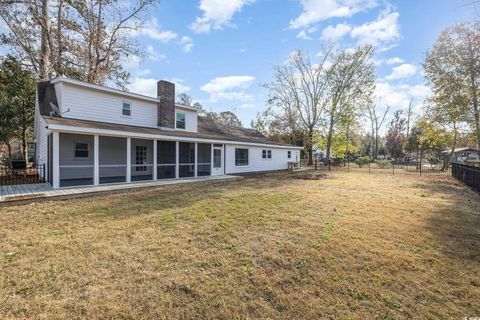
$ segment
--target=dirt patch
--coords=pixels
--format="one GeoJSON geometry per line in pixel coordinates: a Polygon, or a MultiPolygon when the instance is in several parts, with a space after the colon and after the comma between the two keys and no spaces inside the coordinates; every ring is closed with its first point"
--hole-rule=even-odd
{"type": "Polygon", "coordinates": [[[309,172],[307,173],[302,173],[295,176],[295,178],[299,179],[308,180],[320,180],[328,178],[328,175],[325,173],[317,172],[311,173],[313,172],[309,172]]]}

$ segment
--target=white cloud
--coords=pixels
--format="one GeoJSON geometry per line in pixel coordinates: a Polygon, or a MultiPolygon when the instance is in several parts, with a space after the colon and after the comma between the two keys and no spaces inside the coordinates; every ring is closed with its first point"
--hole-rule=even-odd
{"type": "Polygon", "coordinates": [[[136,76],[141,77],[146,76],[150,74],[151,74],[151,70],[149,69],[144,69],[142,70],[138,70],[140,71],[136,72],[136,76]]]}
{"type": "Polygon", "coordinates": [[[192,23],[191,28],[195,33],[204,33],[209,32],[212,28],[217,30],[227,26],[232,26],[231,20],[235,14],[241,10],[243,6],[254,2],[254,0],[230,0],[226,1],[222,0],[200,0],[200,4],[199,8],[203,11],[203,15],[199,17],[192,23]]]}
{"type": "Polygon", "coordinates": [[[404,63],[404,60],[398,57],[393,57],[395,58],[378,59],[374,59],[373,61],[376,66],[379,66],[387,64],[388,65],[396,65],[404,63]]]}
{"type": "Polygon", "coordinates": [[[301,30],[297,35],[296,37],[301,39],[308,40],[312,40],[312,39],[309,35],[308,37],[307,31],[303,30],[301,30]]]}
{"type": "Polygon", "coordinates": [[[211,102],[215,102],[219,100],[227,100],[250,101],[254,98],[252,96],[244,92],[252,83],[256,79],[251,76],[227,76],[225,77],[217,77],[202,86],[200,89],[205,92],[209,93],[211,102]]]}
{"type": "Polygon", "coordinates": [[[130,55],[122,57],[121,60],[121,64],[125,70],[126,69],[128,71],[133,71],[138,69],[141,61],[141,59],[138,55],[132,54],[130,54],[130,55]]]}
{"type": "Polygon", "coordinates": [[[151,45],[147,45],[146,50],[148,55],[148,59],[153,61],[157,61],[166,59],[166,56],[163,54],[158,53],[155,48],[151,45]]]}
{"type": "Polygon", "coordinates": [[[175,89],[176,95],[183,93],[188,93],[191,89],[190,87],[184,84],[184,79],[176,78],[172,78],[170,79],[166,79],[166,81],[169,81],[174,83],[175,85],[175,89]]]}
{"type": "Polygon", "coordinates": [[[189,52],[191,51],[194,45],[193,42],[192,38],[191,38],[187,36],[182,36],[180,43],[183,45],[183,51],[188,53],[189,52]]]}
{"type": "Polygon", "coordinates": [[[134,77],[131,81],[131,82],[127,87],[130,92],[144,95],[153,97],[157,97],[157,79],[150,78],[134,77]]]}
{"type": "Polygon", "coordinates": [[[386,77],[387,80],[394,80],[406,78],[410,77],[416,74],[417,70],[416,66],[412,64],[407,64],[405,63],[400,65],[393,68],[391,74],[386,77]]]}
{"type": "Polygon", "coordinates": [[[143,27],[140,30],[132,32],[134,36],[143,35],[162,42],[166,43],[177,38],[178,34],[172,31],[168,30],[161,30],[156,18],[152,18],[152,19],[147,21],[143,27]]]}
{"type": "Polygon", "coordinates": [[[395,85],[387,82],[377,82],[375,91],[376,103],[381,107],[391,106],[392,111],[395,110],[401,109],[405,110],[408,106],[412,97],[414,104],[421,105],[425,98],[431,93],[430,89],[426,86],[421,84],[412,85],[406,84],[395,85]]]}
{"type": "MultiPolygon", "coordinates": [[[[139,94],[153,97],[157,97],[157,85],[158,79],[150,78],[143,78],[140,76],[135,76],[127,87],[130,92],[139,94]]],[[[184,80],[177,78],[172,78],[174,79],[166,80],[175,83],[175,91],[177,95],[181,93],[186,93],[190,91],[190,87],[183,84],[184,80]]]]}
{"type": "Polygon", "coordinates": [[[245,103],[241,105],[240,108],[245,109],[252,109],[256,107],[255,104],[251,103],[245,103]]]}
{"type": "Polygon", "coordinates": [[[303,10],[299,17],[294,20],[290,21],[290,28],[294,29],[303,28],[330,18],[337,17],[350,17],[359,12],[368,10],[378,5],[376,0],[300,0],[303,10]]]}
{"type": "Polygon", "coordinates": [[[384,10],[376,20],[354,27],[351,32],[351,38],[357,38],[360,45],[369,44],[376,46],[383,44],[389,44],[399,39],[400,35],[398,22],[399,12],[391,12],[388,10],[384,10]]]}
{"type": "Polygon", "coordinates": [[[391,65],[396,64],[400,64],[404,62],[404,60],[398,57],[394,57],[394,58],[387,59],[386,62],[387,64],[391,65]]]}
{"type": "Polygon", "coordinates": [[[351,25],[341,23],[334,26],[329,26],[322,31],[322,39],[327,40],[333,41],[337,40],[348,34],[352,29],[351,25]]]}

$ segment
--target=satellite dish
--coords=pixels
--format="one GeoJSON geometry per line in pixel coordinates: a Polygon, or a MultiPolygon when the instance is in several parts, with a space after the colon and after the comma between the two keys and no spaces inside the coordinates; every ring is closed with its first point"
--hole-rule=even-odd
{"type": "Polygon", "coordinates": [[[70,110],[69,108],[65,111],[62,113],[58,107],[58,106],[51,102],[50,101],[50,106],[53,111],[54,112],[50,111],[50,117],[52,117],[53,113],[54,113],[59,116],[60,116],[65,113],[69,112],[70,110]]]}
{"type": "Polygon", "coordinates": [[[51,108],[54,112],[55,113],[58,115],[62,114],[61,113],[59,108],[54,103],[50,102],[50,106],[51,108]]]}

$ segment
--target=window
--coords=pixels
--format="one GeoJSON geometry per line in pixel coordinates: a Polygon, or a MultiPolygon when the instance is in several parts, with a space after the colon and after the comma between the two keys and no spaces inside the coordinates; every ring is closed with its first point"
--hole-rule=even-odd
{"type": "Polygon", "coordinates": [[[88,158],[89,156],[89,152],[88,143],[75,143],[74,148],[74,157],[77,158],[88,158]]]}
{"type": "Polygon", "coordinates": [[[179,129],[184,129],[186,128],[185,115],[184,113],[176,113],[176,128],[179,129]]]}
{"type": "Polygon", "coordinates": [[[129,103],[123,102],[122,109],[122,115],[126,116],[130,116],[131,114],[131,104],[129,103]]]}
{"type": "Polygon", "coordinates": [[[272,157],[272,151],[270,150],[262,150],[262,159],[271,159],[272,157]]]}
{"type": "MultiPolygon", "coordinates": [[[[146,164],[147,162],[147,147],[145,146],[136,146],[136,165],[146,164]]],[[[145,166],[136,166],[136,171],[147,171],[147,167],[145,166]]]]}
{"type": "Polygon", "coordinates": [[[244,149],[236,148],[235,151],[235,166],[248,166],[248,149],[244,149]]]}
{"type": "Polygon", "coordinates": [[[287,155],[288,159],[291,159],[291,151],[287,151],[287,155]]]}

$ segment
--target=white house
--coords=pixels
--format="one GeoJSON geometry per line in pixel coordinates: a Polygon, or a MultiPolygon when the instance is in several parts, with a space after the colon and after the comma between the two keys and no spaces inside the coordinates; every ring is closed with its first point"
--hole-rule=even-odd
{"type": "Polygon", "coordinates": [[[204,117],[199,116],[195,108],[175,103],[175,84],[160,80],[157,85],[158,98],[141,95],[61,77],[50,80],[37,83],[37,91],[35,123],[36,161],[38,165],[46,164],[45,178],[55,188],[84,185],[96,185],[110,183],[127,183],[143,180],[178,179],[189,177],[222,175],[288,169],[288,163],[300,160],[300,147],[276,143],[268,140],[260,132],[250,129],[221,126],[204,117]]]}

